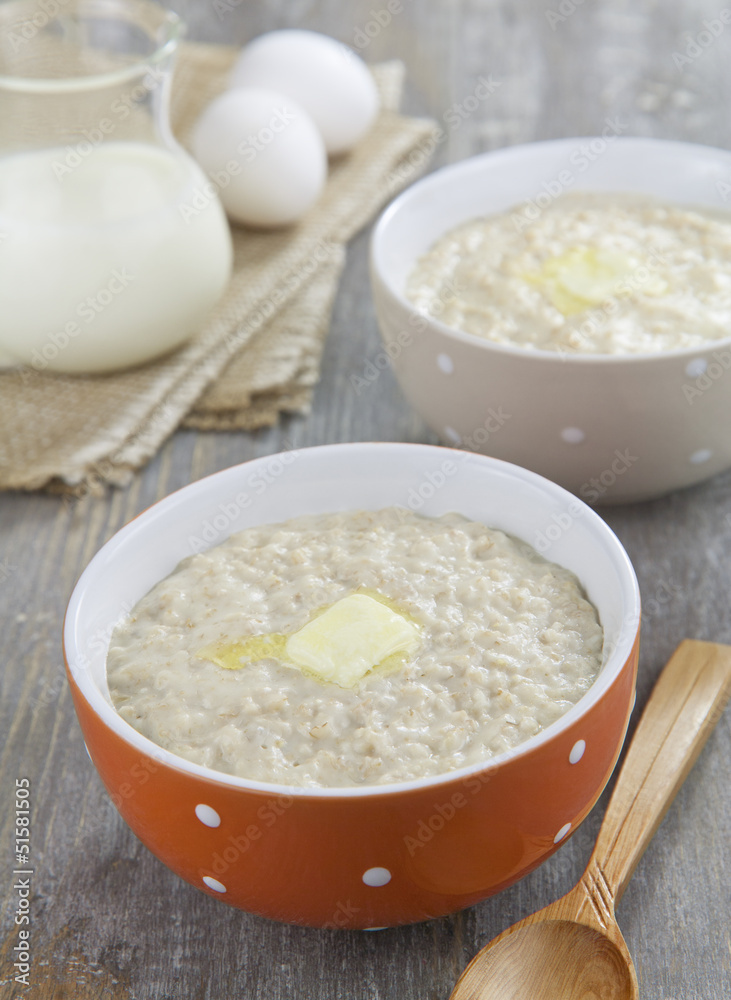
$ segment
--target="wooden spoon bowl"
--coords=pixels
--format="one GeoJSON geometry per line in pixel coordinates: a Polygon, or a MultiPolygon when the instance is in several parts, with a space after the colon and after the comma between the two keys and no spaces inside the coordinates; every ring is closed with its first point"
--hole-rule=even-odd
{"type": "Polygon", "coordinates": [[[633,963],[613,912],[638,862],[717,721],[731,692],[731,647],[686,639],[677,649],[656,684],[638,726],[615,787],[593,853],[582,879],[567,895],[507,929],[480,951],[463,973],[451,995],[451,1000],[638,1000],[639,990],[633,963]]]}
{"type": "Polygon", "coordinates": [[[503,1000],[521,1000],[550,996],[556,1000],[629,1000],[638,996],[637,982],[626,945],[579,923],[550,917],[542,910],[542,918],[539,923],[515,927],[513,933],[503,936],[490,947],[489,963],[483,963],[479,985],[480,992],[452,994],[461,997],[499,997],[503,1000]],[[505,969],[510,969],[510,976],[506,978],[505,969]],[[546,992],[549,983],[551,992],[546,992]]]}

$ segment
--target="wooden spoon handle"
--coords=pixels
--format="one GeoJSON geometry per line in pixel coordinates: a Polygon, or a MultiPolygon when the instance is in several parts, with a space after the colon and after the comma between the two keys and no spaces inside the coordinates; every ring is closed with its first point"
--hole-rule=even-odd
{"type": "Polygon", "coordinates": [[[720,716],[731,692],[731,646],[685,639],[680,645],[660,675],[634,735],[606,813],[589,867],[598,866],[615,901],[619,900],[639,860],[657,829],[666,811],[691,768],[720,716]]]}

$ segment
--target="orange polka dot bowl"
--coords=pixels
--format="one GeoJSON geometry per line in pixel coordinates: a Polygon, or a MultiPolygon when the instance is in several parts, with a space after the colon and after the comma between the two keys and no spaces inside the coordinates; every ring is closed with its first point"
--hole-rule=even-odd
{"type": "MultiPolygon", "coordinates": [[[[697,207],[730,220],[731,152],[688,143],[619,136],[616,121],[599,136],[519,145],[476,156],[441,169],[408,188],[388,207],[374,231],[371,247],[371,284],[384,346],[380,355],[354,376],[356,392],[363,393],[380,368],[391,365],[408,401],[444,442],[514,462],[550,478],[592,504],[646,500],[694,484],[731,467],[731,327],[727,322],[729,276],[704,270],[705,236],[680,240],[674,263],[667,262],[665,290],[679,291],[673,304],[653,280],[665,233],[648,225],[639,241],[640,252],[621,291],[601,293],[594,304],[560,325],[569,346],[558,350],[490,339],[454,328],[438,318],[459,315],[449,311],[449,299],[464,290],[448,279],[430,305],[415,306],[405,293],[414,266],[444,234],[473,220],[507,213],[505,232],[525,238],[528,257],[536,247],[534,231],[556,210],[563,195],[615,198],[631,195],[671,205],[697,207]],[[659,298],[644,297],[639,321],[644,331],[696,345],[634,353],[591,353],[584,349],[588,338],[620,326],[612,326],[628,286],[657,292],[659,298]],[[698,318],[711,288],[719,295],[709,313],[717,332],[726,325],[727,335],[705,340],[698,318]],[[698,285],[680,295],[677,277],[696,268],[698,285]]],[[[463,322],[503,323],[503,331],[531,329],[524,310],[511,314],[512,305],[524,294],[532,302],[544,301],[533,283],[501,285],[503,298],[492,301],[495,267],[512,274],[510,261],[490,242],[476,259],[475,273],[490,278],[469,299],[463,322]]],[[[617,243],[626,237],[585,229],[581,239],[617,243]]],[[[541,229],[541,254],[560,238],[541,229]]],[[[560,309],[548,306],[548,323],[561,324],[560,309]]]]}
{"type": "Polygon", "coordinates": [[[510,885],[549,857],[582,822],[604,788],[620,752],[633,702],[637,660],[640,605],[636,577],[620,542],[597,514],[565,490],[533,473],[501,461],[467,452],[415,444],[364,443],[316,447],[260,458],[197,481],[154,505],[119,531],[90,562],[72,593],[63,629],[69,683],[88,753],[117,809],[135,834],[162,862],[197,889],[234,906],[281,921],[321,927],[374,928],[414,922],[460,910],[510,885]],[[106,680],[106,656],[113,628],[158,581],[170,574],[182,559],[249,526],[279,522],[295,515],[383,508],[396,504],[432,517],[453,511],[526,540],[550,559],[575,573],[598,612],[604,632],[603,664],[594,683],[565,715],[531,739],[491,760],[440,775],[390,785],[338,788],[291,787],[235,777],[193,764],[150,742],[114,711],[106,680]]]}

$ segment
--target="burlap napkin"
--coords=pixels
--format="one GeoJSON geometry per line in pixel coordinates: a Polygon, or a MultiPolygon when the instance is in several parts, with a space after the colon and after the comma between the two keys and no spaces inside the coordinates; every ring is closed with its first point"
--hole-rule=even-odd
{"type": "MultiPolygon", "coordinates": [[[[344,245],[392,196],[425,168],[432,122],[397,115],[403,80],[403,66],[396,61],[372,68],[382,96],[383,110],[368,137],[349,155],[332,164],[323,198],[300,224],[287,230],[265,233],[234,226],[234,273],[228,290],[203,329],[190,343],[160,361],[121,374],[93,377],[53,375],[26,368],[0,372],[0,489],[53,489],[81,493],[108,483],[121,485],[154,454],[164,440],[181,424],[202,429],[249,429],[273,423],[282,411],[306,412],[319,369],[320,357],[344,256],[344,245]]],[[[187,44],[181,51],[173,87],[172,125],[183,143],[203,106],[223,88],[237,50],[227,47],[187,44]]]]}

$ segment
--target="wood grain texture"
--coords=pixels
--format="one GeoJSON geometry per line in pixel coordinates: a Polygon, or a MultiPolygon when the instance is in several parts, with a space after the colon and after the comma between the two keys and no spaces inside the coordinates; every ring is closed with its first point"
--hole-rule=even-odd
{"type": "Polygon", "coordinates": [[[636,866],[721,715],[731,693],[731,646],[688,640],[682,641],[657,681],[634,734],[601,825],[597,843],[582,878],[569,893],[506,930],[481,950],[460,978],[449,1000],[638,1000],[638,985],[632,960],[615,917],[615,908],[636,866]]]}
{"type": "Polygon", "coordinates": [[[612,900],[619,901],[639,861],[727,704],[731,690],[731,646],[686,639],[681,643],[660,676],[640,720],[618,777],[591,860],[596,872],[597,898],[603,897],[602,885],[612,900]]]}
{"type": "MultiPolygon", "coordinates": [[[[0,872],[3,951],[0,961],[0,996],[113,1000],[386,1000],[445,1000],[466,963],[484,944],[515,921],[562,895],[579,879],[595,841],[606,797],[553,859],[511,889],[452,918],[380,933],[323,932],[277,925],[230,909],[178,880],[141,846],[117,816],[86,755],[62,674],[60,632],[65,603],[81,570],[99,546],[136,513],[172,490],[223,467],[287,447],[348,440],[434,441],[429,431],[410,410],[388,370],[358,394],[349,380],[380,352],[367,278],[367,233],[352,242],[311,416],[284,420],[278,428],[253,434],[176,434],[128,489],[69,503],[53,496],[0,495],[0,804],[0,872]],[[9,965],[17,894],[12,890],[14,780],[29,776],[33,800],[33,991],[13,990],[9,965]]],[[[440,118],[473,92],[480,76],[492,74],[502,85],[473,115],[448,133],[436,153],[436,164],[521,141],[592,133],[617,116],[629,134],[686,139],[731,148],[731,26],[680,71],[673,59],[724,5],[718,0],[586,0],[553,29],[545,15],[559,0],[403,0],[403,11],[361,51],[371,61],[401,56],[408,70],[407,110],[440,118]]],[[[731,993],[731,792],[731,721],[727,711],[648,850],[617,912],[637,968],[643,1000],[725,1000],[731,993]]],[[[645,605],[637,708],[644,704],[661,666],[684,636],[731,643],[731,473],[693,489],[650,503],[600,512],[623,541],[638,572],[645,605]]],[[[386,0],[280,0],[276,2],[191,0],[188,12],[192,38],[237,43],[272,27],[297,26],[326,31],[350,43],[386,0]]]]}

